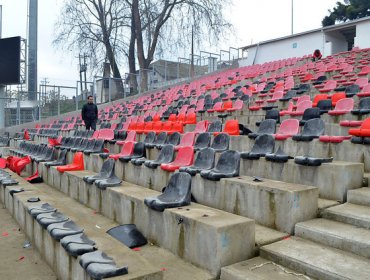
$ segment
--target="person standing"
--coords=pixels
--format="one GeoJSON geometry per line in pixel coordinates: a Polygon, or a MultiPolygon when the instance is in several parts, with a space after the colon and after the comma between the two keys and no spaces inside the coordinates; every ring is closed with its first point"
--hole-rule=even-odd
{"type": "Polygon", "coordinates": [[[89,129],[96,130],[96,125],[98,117],[98,109],[96,105],[96,104],[93,103],[93,96],[91,95],[89,95],[87,104],[84,104],[82,108],[82,118],[85,123],[86,130],[91,130],[89,129]]]}

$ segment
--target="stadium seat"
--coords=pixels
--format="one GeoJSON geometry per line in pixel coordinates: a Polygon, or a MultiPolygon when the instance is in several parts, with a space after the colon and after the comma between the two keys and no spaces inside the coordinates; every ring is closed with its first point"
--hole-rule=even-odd
{"type": "Polygon", "coordinates": [[[262,121],[259,127],[257,132],[253,133],[249,133],[248,136],[249,138],[254,139],[258,137],[259,135],[268,134],[275,134],[276,132],[276,120],[274,119],[267,119],[263,121],[262,121]]]}
{"type": "Polygon", "coordinates": [[[193,132],[196,133],[202,133],[207,131],[208,125],[208,121],[204,120],[202,120],[197,123],[195,128],[193,132]]]}
{"type": "Polygon", "coordinates": [[[156,136],[155,132],[149,132],[145,137],[143,142],[144,142],[146,148],[148,144],[152,144],[154,141],[156,137],[156,136]]]}
{"type": "Polygon", "coordinates": [[[330,99],[326,99],[328,100],[320,100],[318,103],[316,108],[319,108],[320,110],[320,115],[327,113],[331,110],[333,106],[332,105],[332,100],[330,99]]]}
{"type": "Polygon", "coordinates": [[[370,66],[366,66],[362,67],[361,71],[356,75],[360,76],[366,76],[370,74],[370,66]]]}
{"type": "MultiPolygon", "coordinates": [[[[265,120],[269,119],[273,119],[276,120],[276,123],[280,123],[280,113],[278,109],[270,109],[272,110],[268,110],[265,115],[265,120]]],[[[261,122],[262,121],[257,121],[256,124],[256,126],[260,126],[261,122]]]]}
{"type": "Polygon", "coordinates": [[[346,98],[342,99],[337,102],[335,107],[334,110],[329,111],[328,114],[334,116],[346,114],[350,112],[353,110],[354,104],[354,100],[351,98],[346,98]]]}
{"type": "Polygon", "coordinates": [[[114,159],[114,160],[118,160],[120,157],[129,156],[133,154],[133,150],[134,148],[135,142],[134,142],[128,141],[130,142],[125,142],[123,146],[122,144],[122,148],[120,152],[121,153],[109,155],[108,157],[114,159]]]}
{"type": "Polygon", "coordinates": [[[191,176],[195,176],[196,174],[201,172],[203,170],[208,170],[213,168],[214,167],[215,157],[215,151],[211,148],[207,147],[209,148],[204,148],[200,150],[197,154],[193,165],[191,166],[184,167],[180,167],[179,171],[182,172],[186,172],[190,174],[191,176]]]}
{"type": "Polygon", "coordinates": [[[129,131],[126,136],[125,140],[121,141],[117,141],[116,144],[119,145],[123,145],[127,142],[136,142],[136,138],[137,134],[136,131],[129,131]]]}
{"type": "Polygon", "coordinates": [[[115,139],[114,138],[114,130],[110,129],[101,129],[100,131],[99,129],[99,134],[98,139],[111,140],[115,139]]]}
{"type": "Polygon", "coordinates": [[[177,154],[173,162],[167,163],[163,163],[160,165],[161,169],[166,171],[173,172],[180,168],[180,167],[192,165],[194,157],[194,151],[193,147],[183,147],[179,149],[177,154]]]}
{"type": "Polygon", "coordinates": [[[165,142],[167,138],[167,134],[166,132],[162,132],[158,134],[152,143],[148,143],[144,146],[147,146],[145,147],[151,149],[157,146],[158,145],[163,145],[165,142]]]}
{"type": "Polygon", "coordinates": [[[215,132],[214,135],[216,136],[221,133],[226,133],[232,136],[236,136],[240,135],[239,124],[238,120],[230,120],[226,121],[224,128],[222,132],[215,132]]]}
{"type": "Polygon", "coordinates": [[[312,102],[307,100],[306,100],[297,104],[297,106],[296,110],[290,113],[288,113],[292,116],[302,116],[307,108],[311,108],[312,106],[312,102]]]}
{"type": "Polygon", "coordinates": [[[146,155],[146,151],[144,142],[138,142],[136,143],[135,143],[133,148],[133,152],[131,155],[121,156],[119,157],[119,161],[124,162],[128,162],[133,159],[136,159],[144,157],[145,159],[146,155]]]}
{"type": "Polygon", "coordinates": [[[265,159],[268,161],[274,162],[283,163],[287,162],[289,159],[293,159],[294,158],[288,155],[279,147],[275,153],[269,153],[265,154],[265,159]]]}
{"type": "Polygon", "coordinates": [[[84,164],[83,153],[81,152],[77,152],[74,156],[72,164],[65,165],[63,166],[58,166],[57,169],[60,173],[64,173],[66,171],[79,171],[84,170],[84,164]]]}
{"type": "Polygon", "coordinates": [[[30,156],[26,156],[22,158],[14,161],[13,165],[14,167],[15,168],[11,170],[15,171],[19,176],[21,173],[25,168],[28,164],[32,163],[31,157],[30,156]]]}
{"type": "Polygon", "coordinates": [[[222,122],[218,120],[215,121],[210,123],[208,126],[207,132],[213,133],[216,132],[221,132],[222,128],[222,122]]]}
{"type": "Polygon", "coordinates": [[[86,150],[83,152],[85,155],[89,155],[93,153],[100,153],[104,151],[104,140],[102,139],[96,139],[94,145],[92,149],[86,150]]]}
{"type": "Polygon", "coordinates": [[[319,137],[319,141],[321,142],[328,143],[340,143],[344,141],[345,140],[350,140],[351,138],[351,136],[336,136],[326,135],[322,135],[319,137]]]}
{"type": "Polygon", "coordinates": [[[297,90],[291,90],[287,91],[287,93],[283,95],[283,97],[279,99],[279,101],[283,101],[284,102],[288,101],[297,96],[297,90]]]}
{"type": "Polygon", "coordinates": [[[339,122],[340,126],[347,127],[360,127],[363,122],[364,121],[350,120],[344,120],[339,122]]]}
{"type": "Polygon", "coordinates": [[[55,166],[59,166],[66,165],[66,160],[67,150],[61,150],[57,159],[54,161],[45,162],[44,164],[46,167],[55,166]]]}
{"type": "Polygon", "coordinates": [[[202,170],[200,173],[201,177],[202,177],[209,180],[216,181],[220,180],[222,178],[230,178],[239,176],[240,164],[240,156],[239,152],[230,150],[226,151],[224,151],[220,156],[215,167],[213,169],[207,170],[202,170]]]}
{"type": "Polygon", "coordinates": [[[211,134],[207,132],[203,132],[205,133],[200,133],[197,137],[194,144],[194,149],[195,151],[199,151],[201,149],[209,147],[211,142],[211,134]]]}
{"type": "Polygon", "coordinates": [[[278,111],[279,115],[280,116],[284,116],[289,114],[293,112],[294,106],[293,102],[289,102],[287,110],[281,110],[279,113],[278,111]]]}
{"type": "Polygon", "coordinates": [[[361,92],[356,95],[359,97],[370,97],[370,84],[369,84],[365,86],[364,87],[361,91],[361,92]]]}
{"type": "Polygon", "coordinates": [[[361,98],[357,109],[352,110],[351,113],[355,115],[360,115],[369,114],[370,112],[370,97],[365,97],[367,98],[361,98]]]}
{"type": "Polygon", "coordinates": [[[158,149],[161,149],[163,145],[170,144],[174,146],[176,146],[180,143],[181,135],[180,133],[176,132],[175,133],[168,135],[168,136],[163,144],[157,144],[154,146],[158,149]]]}
{"type": "Polygon", "coordinates": [[[190,146],[192,147],[194,146],[195,138],[196,134],[192,132],[187,132],[189,133],[184,134],[181,139],[179,144],[175,146],[175,148],[176,152],[179,148],[184,147],[190,146]]]}
{"type": "Polygon", "coordinates": [[[337,92],[339,93],[335,93],[331,96],[332,106],[335,107],[337,102],[342,99],[346,98],[346,94],[343,92],[337,92]]]}
{"type": "Polygon", "coordinates": [[[313,100],[312,107],[317,107],[319,101],[328,99],[329,98],[328,94],[319,94],[315,95],[315,96],[313,100]]]}
{"type": "Polygon", "coordinates": [[[286,139],[291,137],[299,132],[299,120],[293,119],[285,119],[281,124],[276,134],[274,134],[275,140],[286,140],[286,139]]]}
{"type": "MultiPolygon", "coordinates": [[[[81,234],[77,234],[65,237],[60,240],[60,243],[66,252],[71,256],[76,258],[84,254],[92,252],[96,250],[95,242],[87,237],[84,233],[79,233],[81,234]]],[[[52,215],[55,213],[48,213],[48,215],[52,215]]]]}
{"type": "MultiPolygon", "coordinates": [[[[302,126],[309,120],[311,119],[320,118],[321,112],[321,110],[317,107],[315,108],[307,108],[304,112],[302,118],[299,122],[299,125],[302,126]]],[[[318,103],[324,101],[326,100],[323,100],[318,103]]]]}
{"type": "Polygon", "coordinates": [[[212,143],[210,147],[214,149],[217,152],[221,152],[225,151],[229,149],[230,136],[229,135],[224,133],[220,133],[219,135],[215,136],[212,143]]]}
{"type": "Polygon", "coordinates": [[[359,85],[355,84],[351,85],[350,85],[346,87],[345,92],[347,98],[352,97],[356,95],[360,92],[360,88],[359,85]]]}
{"type": "Polygon", "coordinates": [[[168,185],[164,188],[164,192],[160,195],[156,197],[150,197],[144,199],[144,203],[150,208],[157,211],[163,211],[168,208],[180,207],[190,205],[191,201],[191,176],[187,173],[183,172],[179,172],[172,175],[168,183],[168,185]]]}
{"type": "Polygon", "coordinates": [[[84,176],[82,180],[88,184],[93,184],[96,180],[108,178],[110,174],[114,168],[115,164],[115,160],[113,159],[106,159],[108,160],[104,161],[102,166],[101,169],[98,174],[90,176],[84,176]]]}
{"type": "Polygon", "coordinates": [[[232,107],[227,109],[226,111],[229,112],[233,112],[242,110],[244,106],[244,101],[242,100],[236,100],[232,107]]]}
{"type": "Polygon", "coordinates": [[[323,120],[318,118],[316,119],[311,119],[306,122],[300,134],[298,134],[292,137],[293,140],[298,141],[311,141],[316,138],[319,138],[319,136],[324,134],[325,130],[325,124],[323,120]]]}
{"type": "Polygon", "coordinates": [[[351,135],[359,137],[370,137],[370,118],[366,118],[368,119],[364,120],[360,127],[361,128],[355,129],[351,129],[347,132],[351,135]]]}
{"type": "Polygon", "coordinates": [[[160,151],[156,160],[146,160],[144,163],[145,166],[152,169],[156,168],[162,164],[163,163],[169,163],[173,161],[174,159],[174,146],[172,145],[164,145],[160,151]]]}
{"type": "Polygon", "coordinates": [[[261,158],[259,157],[263,157],[268,153],[272,153],[274,149],[275,143],[274,137],[272,135],[268,134],[262,134],[264,135],[259,135],[256,139],[251,151],[247,152],[243,152],[240,154],[241,158],[245,159],[254,160],[261,158]]]}
{"type": "Polygon", "coordinates": [[[297,156],[294,158],[294,162],[297,164],[307,166],[319,166],[323,163],[333,162],[333,158],[317,158],[306,156],[297,156]]]}

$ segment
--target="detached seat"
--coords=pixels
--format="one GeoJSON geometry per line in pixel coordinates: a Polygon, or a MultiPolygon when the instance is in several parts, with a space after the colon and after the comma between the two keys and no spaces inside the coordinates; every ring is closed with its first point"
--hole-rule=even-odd
{"type": "Polygon", "coordinates": [[[325,124],[323,120],[318,118],[316,119],[312,119],[307,121],[304,126],[301,133],[296,135],[292,137],[293,140],[298,141],[311,141],[316,138],[319,138],[319,136],[324,134],[325,130],[325,124]]]}
{"type": "Polygon", "coordinates": [[[89,275],[93,279],[100,279],[119,276],[123,275],[128,274],[128,267],[126,266],[122,267],[118,267],[112,258],[108,257],[104,252],[100,251],[96,251],[88,253],[81,255],[79,263],[85,270],[89,275]]]}
{"type": "Polygon", "coordinates": [[[218,161],[216,165],[213,169],[209,170],[204,170],[200,172],[201,177],[202,177],[209,180],[216,181],[220,180],[222,178],[230,178],[239,176],[240,166],[240,156],[239,152],[231,150],[229,150],[222,153],[221,154],[218,161]]]}
{"type": "Polygon", "coordinates": [[[149,168],[154,169],[164,163],[169,163],[173,161],[174,159],[174,146],[172,145],[164,145],[160,151],[156,160],[145,160],[144,165],[149,168]]]}
{"type": "Polygon", "coordinates": [[[263,157],[267,154],[273,152],[275,144],[275,141],[273,136],[268,134],[264,134],[257,137],[253,146],[250,152],[242,152],[240,155],[242,159],[255,160],[260,159],[258,158],[263,157]]]}
{"type": "Polygon", "coordinates": [[[297,156],[294,158],[294,162],[297,164],[307,166],[319,166],[323,163],[328,163],[333,161],[333,158],[317,158],[306,156],[297,156]]]}
{"type": "Polygon", "coordinates": [[[69,220],[65,222],[54,223],[50,224],[47,228],[47,230],[51,236],[54,240],[59,241],[63,238],[67,236],[78,234],[83,232],[83,229],[81,228],[71,220],[69,220]]]}
{"type": "Polygon", "coordinates": [[[107,231],[107,233],[131,249],[143,246],[147,244],[147,240],[143,235],[137,228],[135,224],[126,224],[118,226],[112,228],[107,231]]]}
{"type": "Polygon", "coordinates": [[[150,197],[144,199],[144,203],[150,208],[157,211],[163,211],[168,208],[172,208],[190,205],[191,201],[191,176],[187,173],[183,172],[179,172],[172,175],[167,186],[165,187],[164,192],[160,195],[156,197],[150,197]]]}
{"type": "Polygon", "coordinates": [[[65,249],[68,254],[74,257],[77,257],[87,253],[93,252],[94,251],[98,249],[95,246],[95,242],[87,237],[84,233],[78,233],[80,234],[70,235],[65,237],[60,240],[60,243],[64,249],[65,249]]]}
{"type": "Polygon", "coordinates": [[[207,148],[201,149],[197,154],[193,165],[191,166],[184,167],[180,167],[179,171],[182,172],[186,172],[190,174],[192,176],[194,176],[204,170],[208,170],[213,168],[214,167],[215,159],[215,151],[211,148],[207,148]]]}
{"type": "Polygon", "coordinates": [[[57,211],[54,212],[42,213],[38,215],[35,217],[37,222],[45,229],[50,225],[55,223],[59,223],[68,221],[70,219],[61,213],[57,211]]]}

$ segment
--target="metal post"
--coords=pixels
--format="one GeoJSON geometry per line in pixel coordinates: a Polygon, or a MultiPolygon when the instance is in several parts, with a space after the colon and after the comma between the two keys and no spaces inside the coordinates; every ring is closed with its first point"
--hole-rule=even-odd
{"type": "Polygon", "coordinates": [[[111,100],[111,93],[112,83],[111,82],[112,80],[109,76],[108,81],[109,86],[108,91],[108,101],[110,104],[111,100]]]}
{"type": "Polygon", "coordinates": [[[20,93],[18,89],[17,98],[17,109],[16,116],[17,122],[16,120],[17,125],[20,125],[21,124],[20,115],[20,96],[19,92],[20,93]]]}
{"type": "Polygon", "coordinates": [[[37,84],[37,36],[38,14],[38,0],[29,0],[29,7],[28,30],[28,38],[29,36],[28,45],[28,100],[36,100],[37,84]]]}
{"type": "Polygon", "coordinates": [[[58,104],[58,110],[57,108],[58,112],[58,117],[60,114],[60,87],[58,87],[58,102],[57,106],[58,104]]]}
{"type": "Polygon", "coordinates": [[[39,114],[38,118],[40,122],[41,120],[41,85],[39,85],[39,97],[38,101],[39,105],[39,109],[38,116],[39,114]]]}
{"type": "Polygon", "coordinates": [[[76,92],[75,99],[76,107],[76,111],[78,111],[78,80],[76,83],[76,92]]]}
{"type": "MultiPolygon", "coordinates": [[[[0,129],[3,129],[5,126],[5,114],[4,110],[5,106],[5,88],[7,88],[3,85],[0,85],[0,129]]],[[[0,5],[0,39],[2,36],[2,5],[0,5]]]]}
{"type": "Polygon", "coordinates": [[[291,34],[293,35],[294,28],[293,30],[294,22],[294,0],[291,0],[291,10],[292,8],[291,13],[291,34]]]}

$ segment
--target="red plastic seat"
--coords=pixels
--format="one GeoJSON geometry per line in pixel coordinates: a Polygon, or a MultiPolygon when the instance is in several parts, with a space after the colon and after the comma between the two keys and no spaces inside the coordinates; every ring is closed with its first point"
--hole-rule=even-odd
{"type": "Polygon", "coordinates": [[[30,136],[29,135],[28,130],[24,130],[23,139],[24,140],[30,140],[30,136]]]}
{"type": "Polygon", "coordinates": [[[230,120],[226,121],[224,128],[222,132],[216,132],[215,131],[214,136],[216,136],[221,133],[228,133],[226,134],[237,136],[235,135],[240,135],[239,125],[238,120],[230,120]]]}
{"type": "Polygon", "coordinates": [[[361,128],[355,129],[351,129],[347,132],[351,135],[359,137],[370,137],[370,118],[369,118],[365,120],[364,120],[360,127],[361,128]]]}
{"type": "Polygon", "coordinates": [[[222,109],[222,102],[216,102],[213,107],[212,109],[207,110],[207,112],[212,113],[216,111],[217,110],[222,109]]]}
{"type": "Polygon", "coordinates": [[[369,82],[368,78],[364,77],[365,78],[358,78],[355,82],[354,84],[358,85],[360,88],[361,89],[362,89],[369,84],[369,82]]]}
{"type": "Polygon", "coordinates": [[[161,169],[166,171],[173,172],[180,168],[181,167],[185,166],[189,166],[193,164],[194,155],[194,151],[193,147],[180,147],[178,151],[177,155],[174,161],[170,163],[166,164],[161,164],[161,169]]]}
{"type": "Polygon", "coordinates": [[[346,98],[346,94],[343,92],[337,92],[339,93],[334,93],[331,97],[332,102],[332,106],[334,106],[335,107],[338,101],[342,99],[346,98]]]}
{"type": "Polygon", "coordinates": [[[98,139],[111,140],[115,139],[114,138],[114,131],[111,129],[101,129],[100,131],[99,129],[99,134],[98,139]]]}
{"type": "Polygon", "coordinates": [[[358,76],[365,76],[370,74],[370,66],[366,66],[362,67],[362,69],[358,74],[358,76]]]}
{"type": "Polygon", "coordinates": [[[59,136],[59,137],[55,139],[56,138],[48,138],[48,142],[51,147],[52,145],[52,147],[61,145],[62,136],[59,136]]]}
{"type": "Polygon", "coordinates": [[[157,134],[159,134],[162,130],[163,122],[159,121],[157,121],[153,123],[153,126],[152,131],[156,133],[157,134]]]}
{"type": "Polygon", "coordinates": [[[186,119],[184,123],[185,124],[194,124],[198,123],[196,121],[196,113],[194,112],[190,112],[192,113],[188,113],[186,116],[186,119]]]}
{"type": "Polygon", "coordinates": [[[118,141],[115,143],[119,145],[123,145],[127,142],[136,142],[136,135],[137,135],[136,131],[132,131],[128,132],[128,133],[125,140],[121,141],[118,141]]]}
{"type": "Polygon", "coordinates": [[[304,112],[307,108],[311,108],[312,106],[312,102],[307,100],[305,101],[303,101],[298,104],[296,110],[290,113],[291,116],[302,116],[304,112]]]}
{"type": "Polygon", "coordinates": [[[117,160],[121,157],[125,156],[129,156],[133,154],[133,153],[135,142],[127,141],[129,142],[125,142],[122,147],[121,152],[117,154],[109,155],[109,158],[111,158],[115,160],[117,160]]]}
{"type": "Polygon", "coordinates": [[[306,73],[304,77],[301,81],[303,82],[307,82],[312,80],[314,77],[314,75],[310,73],[306,73]]]}
{"type": "Polygon", "coordinates": [[[169,132],[170,132],[172,128],[173,124],[173,123],[172,121],[168,121],[164,123],[162,127],[162,130],[160,131],[169,132]]]}
{"type": "Polygon", "coordinates": [[[62,166],[58,166],[57,169],[60,173],[64,173],[66,171],[79,171],[84,170],[84,164],[83,153],[81,152],[77,152],[74,157],[73,162],[74,163],[62,166]]]}
{"type": "Polygon", "coordinates": [[[208,121],[204,120],[201,121],[197,123],[195,128],[193,132],[196,133],[202,133],[207,131],[208,125],[208,121]]]}
{"type": "Polygon", "coordinates": [[[180,143],[176,146],[175,145],[175,150],[178,150],[179,148],[186,147],[192,147],[194,146],[195,138],[196,134],[193,132],[189,132],[185,134],[184,134],[181,139],[180,143]]]}
{"type": "Polygon", "coordinates": [[[270,103],[274,103],[280,99],[281,98],[283,98],[284,92],[282,91],[277,91],[279,92],[274,92],[273,97],[272,95],[271,99],[265,100],[270,103]]]}
{"type": "Polygon", "coordinates": [[[322,92],[320,93],[325,93],[329,92],[333,90],[337,87],[337,82],[334,80],[328,80],[324,85],[324,87],[318,91],[322,92]]]}
{"type": "Polygon", "coordinates": [[[233,107],[233,105],[232,101],[227,101],[222,104],[222,108],[218,109],[215,109],[216,112],[224,112],[233,107]]]}
{"type": "Polygon", "coordinates": [[[340,143],[344,141],[344,140],[348,140],[351,139],[351,136],[335,136],[323,135],[318,137],[321,142],[328,143],[340,143]]]}
{"type": "Polygon", "coordinates": [[[244,106],[244,102],[243,101],[238,99],[239,100],[236,100],[232,108],[227,109],[226,111],[228,112],[232,112],[242,110],[244,106]]]}
{"type": "Polygon", "coordinates": [[[343,98],[345,99],[341,99],[337,102],[335,107],[334,110],[331,110],[327,113],[330,115],[341,115],[349,113],[353,110],[354,104],[354,100],[351,98],[343,98]]]}
{"type": "Polygon", "coordinates": [[[363,122],[364,121],[358,121],[348,120],[344,120],[339,122],[340,126],[347,127],[360,127],[363,122]]]}
{"type": "Polygon", "coordinates": [[[0,158],[0,169],[5,169],[7,166],[7,160],[4,158],[0,158]]]}
{"type": "Polygon", "coordinates": [[[370,97],[370,84],[369,84],[365,86],[364,86],[360,93],[357,94],[358,97],[370,97]]]}
{"type": "Polygon", "coordinates": [[[19,176],[26,166],[32,162],[30,157],[29,156],[25,156],[27,157],[19,158],[14,157],[12,160],[11,167],[12,165],[12,170],[16,172],[19,176]]]}
{"type": "Polygon", "coordinates": [[[169,119],[168,117],[168,121],[176,121],[177,119],[177,115],[175,114],[170,114],[169,119]]]}
{"type": "Polygon", "coordinates": [[[143,131],[143,133],[147,134],[148,133],[152,131],[153,127],[153,122],[151,121],[147,122],[146,121],[143,131]]]}
{"type": "Polygon", "coordinates": [[[155,122],[159,122],[161,120],[159,114],[155,114],[153,117],[153,121],[155,122]]]}
{"type": "Polygon", "coordinates": [[[317,94],[316,96],[315,94],[315,98],[314,96],[312,107],[317,107],[318,102],[322,100],[327,100],[329,98],[328,94],[317,94]]]}
{"type": "Polygon", "coordinates": [[[135,131],[140,134],[142,134],[144,130],[145,126],[145,123],[143,122],[139,122],[141,123],[137,123],[137,125],[135,131]]]}
{"type": "Polygon", "coordinates": [[[167,131],[168,134],[171,134],[175,132],[179,132],[181,135],[184,131],[183,127],[184,127],[183,123],[179,122],[175,122],[175,124],[174,122],[170,131],[167,131]]]}
{"type": "Polygon", "coordinates": [[[285,140],[299,133],[299,120],[295,119],[287,119],[283,121],[282,122],[277,132],[274,136],[276,140],[285,140]]]}
{"type": "Polygon", "coordinates": [[[287,115],[293,112],[293,110],[294,106],[292,102],[289,102],[287,110],[283,110],[279,112],[279,115],[282,116],[287,115]]]}
{"type": "Polygon", "coordinates": [[[137,122],[130,122],[130,123],[127,130],[129,131],[134,130],[135,130],[137,126],[137,122]]]}
{"type": "Polygon", "coordinates": [[[177,122],[185,123],[184,122],[186,121],[186,115],[184,113],[180,113],[177,117],[177,122]]]}

